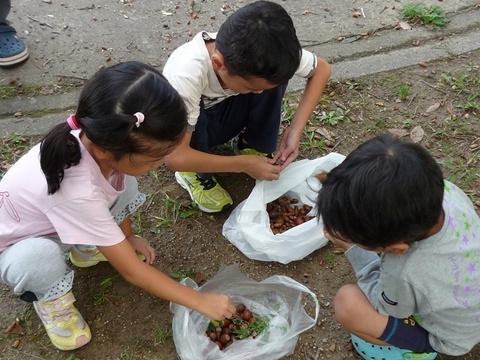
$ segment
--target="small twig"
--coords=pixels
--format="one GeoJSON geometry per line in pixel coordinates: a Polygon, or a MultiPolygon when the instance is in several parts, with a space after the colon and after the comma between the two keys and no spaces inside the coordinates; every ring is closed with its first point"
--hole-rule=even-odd
{"type": "Polygon", "coordinates": [[[31,20],[39,23],[40,21],[30,16],[26,16],[31,20]]]}
{"type": "Polygon", "coordinates": [[[338,141],[331,149],[332,152],[339,144],[340,146],[341,141],[338,141]]]}
{"type": "Polygon", "coordinates": [[[74,76],[64,75],[57,74],[54,76],[65,78],[75,79],[76,80],[86,81],[89,79],[74,76]]]}
{"type": "Polygon", "coordinates": [[[384,9],[380,11],[380,15],[381,14],[389,7],[386,6],[383,8],[384,9]]]}
{"type": "Polygon", "coordinates": [[[366,17],[363,9],[364,8],[360,8],[363,18],[365,18],[366,17]]]}
{"type": "Polygon", "coordinates": [[[448,93],[440,89],[439,89],[435,86],[423,80],[420,80],[421,82],[430,87],[434,89],[447,95],[449,95],[448,93]]]}
{"type": "Polygon", "coordinates": [[[412,98],[409,102],[407,106],[408,108],[410,106],[413,101],[416,97],[418,93],[415,93],[412,98]]]}
{"type": "Polygon", "coordinates": [[[345,111],[347,110],[345,106],[339,102],[338,101],[334,101],[334,104],[338,106],[336,107],[338,107],[345,111]]]}
{"type": "Polygon", "coordinates": [[[39,23],[39,25],[44,25],[48,27],[53,28],[53,26],[49,24],[42,21],[36,19],[30,16],[26,16],[31,20],[39,23]]]}

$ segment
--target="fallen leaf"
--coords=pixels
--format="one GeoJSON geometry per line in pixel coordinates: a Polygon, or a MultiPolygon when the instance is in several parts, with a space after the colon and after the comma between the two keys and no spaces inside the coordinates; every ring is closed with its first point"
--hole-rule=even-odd
{"type": "Polygon", "coordinates": [[[333,140],[335,138],[335,134],[332,132],[323,127],[319,128],[317,128],[315,129],[315,133],[322,135],[324,137],[329,140],[333,140]]]}
{"type": "Polygon", "coordinates": [[[387,130],[391,135],[397,138],[400,138],[408,135],[408,131],[404,129],[396,129],[392,128],[387,130]]]}
{"type": "Polygon", "coordinates": [[[384,103],[382,102],[376,102],[375,105],[380,106],[384,106],[384,103]]]}
{"type": "Polygon", "coordinates": [[[26,334],[25,330],[21,327],[19,323],[19,319],[17,318],[4,332],[4,333],[9,334],[17,334],[24,335],[26,334]]]}
{"type": "Polygon", "coordinates": [[[410,30],[412,29],[411,25],[407,22],[399,22],[398,24],[401,29],[406,30],[410,30]]]}
{"type": "Polygon", "coordinates": [[[425,133],[422,127],[421,126],[417,126],[413,128],[410,134],[410,136],[413,142],[417,143],[421,141],[423,138],[425,134],[425,133]]]}
{"type": "Polygon", "coordinates": [[[360,36],[352,36],[354,37],[345,38],[340,42],[342,43],[351,43],[356,41],[362,37],[360,36]]]}
{"type": "Polygon", "coordinates": [[[420,66],[424,68],[428,67],[428,64],[424,62],[420,62],[419,65],[420,66]]]}
{"type": "Polygon", "coordinates": [[[439,108],[441,104],[440,103],[436,103],[427,108],[426,112],[429,113],[431,113],[435,111],[439,108]]]}
{"type": "Polygon", "coordinates": [[[12,345],[13,348],[18,348],[19,344],[20,346],[21,338],[17,338],[12,345]]]}

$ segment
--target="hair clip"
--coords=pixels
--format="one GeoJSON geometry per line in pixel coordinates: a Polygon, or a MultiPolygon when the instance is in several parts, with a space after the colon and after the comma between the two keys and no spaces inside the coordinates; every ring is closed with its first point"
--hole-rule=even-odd
{"type": "Polygon", "coordinates": [[[142,122],[143,122],[145,118],[144,114],[140,112],[137,112],[133,115],[137,118],[137,122],[135,124],[137,128],[139,127],[142,122]]]}
{"type": "Polygon", "coordinates": [[[68,125],[69,125],[72,130],[77,130],[81,129],[81,127],[75,115],[73,115],[73,114],[69,116],[66,121],[68,125]]]}

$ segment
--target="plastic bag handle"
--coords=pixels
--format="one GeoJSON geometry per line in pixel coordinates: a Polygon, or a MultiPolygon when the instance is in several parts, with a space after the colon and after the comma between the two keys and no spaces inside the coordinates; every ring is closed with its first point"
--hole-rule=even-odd
{"type": "Polygon", "coordinates": [[[306,329],[308,329],[314,326],[317,322],[319,314],[320,306],[316,294],[312,292],[309,288],[302,284],[286,276],[280,275],[275,275],[268,278],[261,282],[263,284],[281,284],[300,291],[306,293],[311,296],[315,303],[315,318],[313,318],[308,314],[307,314],[310,318],[314,320],[312,325],[306,329]]]}

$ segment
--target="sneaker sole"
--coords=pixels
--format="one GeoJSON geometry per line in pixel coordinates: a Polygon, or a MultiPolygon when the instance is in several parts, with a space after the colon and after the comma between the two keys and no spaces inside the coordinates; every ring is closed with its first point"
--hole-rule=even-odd
{"type": "MultiPolygon", "coordinates": [[[[108,262],[108,260],[101,260],[103,261],[97,260],[89,260],[79,259],[75,257],[75,256],[71,249],[69,252],[69,259],[72,264],[77,267],[82,268],[86,268],[94,266],[101,262],[108,262]]],[[[145,261],[145,256],[141,254],[137,254],[137,258],[141,261],[145,261]]]]}
{"type": "Polygon", "coordinates": [[[71,263],[77,267],[84,268],[91,267],[96,265],[101,261],[93,260],[89,260],[79,259],[75,258],[75,255],[71,252],[73,251],[69,251],[69,258],[71,263]]]}
{"type": "Polygon", "coordinates": [[[8,58],[0,58],[0,67],[7,67],[22,63],[23,62],[27,60],[29,56],[29,52],[27,48],[24,51],[19,54],[16,55],[8,58]]]}
{"type": "Polygon", "coordinates": [[[231,204],[228,204],[224,206],[221,210],[214,210],[206,208],[201,205],[196,201],[195,200],[193,195],[188,185],[184,180],[178,173],[179,172],[175,172],[175,177],[178,184],[188,192],[190,196],[192,201],[198,206],[198,208],[204,212],[209,213],[217,213],[222,211],[232,206],[231,204]]]}

